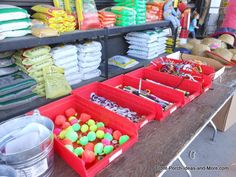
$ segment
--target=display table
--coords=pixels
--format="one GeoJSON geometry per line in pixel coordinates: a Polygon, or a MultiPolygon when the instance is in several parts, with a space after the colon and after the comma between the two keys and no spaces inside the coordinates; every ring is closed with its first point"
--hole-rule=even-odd
{"type": "MultiPolygon", "coordinates": [[[[139,132],[139,140],[134,146],[112,162],[112,164],[105,168],[105,169],[96,175],[99,177],[142,177],[146,176],[151,177],[164,175],[159,168],[171,165],[182,153],[207,125],[228,100],[232,97],[236,89],[236,68],[231,69],[227,69],[223,76],[215,81],[212,89],[202,95],[187,105],[183,108],[179,109],[170,116],[163,122],[152,121],[141,129],[139,132]]],[[[78,176],[57,154],[55,157],[55,171],[53,176],[58,177],[73,177],[78,176]]],[[[209,137],[210,142],[211,137],[209,137]]]]}

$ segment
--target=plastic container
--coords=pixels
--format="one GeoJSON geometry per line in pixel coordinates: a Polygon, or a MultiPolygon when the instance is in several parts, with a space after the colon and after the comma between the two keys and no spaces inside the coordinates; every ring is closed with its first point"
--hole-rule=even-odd
{"type": "MultiPolygon", "coordinates": [[[[206,75],[197,73],[198,72],[193,72],[182,70],[181,71],[181,72],[192,75],[193,77],[194,75],[194,79],[202,85],[202,91],[205,92],[207,91],[211,88],[212,84],[212,78],[214,78],[214,74],[210,75],[206,75]]],[[[149,65],[147,68],[152,70],[159,71],[163,65],[160,63],[156,63],[149,65]]],[[[176,77],[183,78],[179,76],[178,76],[176,77]]],[[[172,75],[170,74],[169,74],[167,75],[172,75]]]]}
{"type": "Polygon", "coordinates": [[[95,120],[104,122],[106,126],[117,130],[121,131],[121,133],[129,135],[130,139],[125,143],[117,149],[111,153],[105,156],[102,160],[97,162],[91,166],[86,166],[84,162],[81,158],[77,157],[71,152],[67,149],[64,146],[56,137],[55,140],[55,150],[64,161],[72,168],[82,177],[91,177],[95,176],[98,172],[104,168],[109,164],[116,158],[126,151],[129,148],[137,141],[137,133],[133,127],[129,124],[126,124],[121,117],[115,115],[111,112],[107,111],[98,107],[93,107],[93,104],[89,102],[84,102],[80,100],[77,96],[72,95],[49,104],[39,108],[41,114],[47,116],[53,120],[54,120],[56,116],[60,114],[64,114],[65,110],[69,108],[74,108],[78,114],[82,113],[86,113],[92,116],[93,119],[95,120]]]}
{"type": "MultiPolygon", "coordinates": [[[[158,85],[142,80],[141,90],[150,90],[152,94],[162,99],[174,103],[171,107],[164,111],[160,105],[154,102],[145,99],[134,94],[130,93],[128,94],[132,95],[136,96],[136,97],[149,102],[148,104],[151,105],[155,106],[157,111],[156,114],[156,119],[159,120],[163,120],[169,115],[174,112],[177,108],[181,106],[184,101],[182,94],[175,90],[158,85]]],[[[139,87],[140,79],[133,77],[131,77],[126,75],[122,75],[108,80],[102,83],[109,85],[113,87],[122,86],[131,86],[137,89],[139,89],[139,87]]],[[[118,88],[117,88],[125,93],[128,93],[118,88]]]]}
{"type": "Polygon", "coordinates": [[[54,167],[54,154],[53,143],[54,145],[53,136],[54,123],[48,118],[42,116],[36,111],[33,115],[29,115],[9,120],[0,124],[0,138],[1,136],[0,142],[1,146],[0,157],[0,161],[4,163],[13,167],[16,171],[18,177],[48,177],[52,174],[54,167]],[[47,127],[50,132],[50,134],[40,142],[40,144],[31,148],[15,153],[10,153],[6,154],[6,153],[2,151],[6,143],[14,139],[18,136],[22,136],[15,133],[16,132],[22,132],[23,128],[24,128],[31,123],[38,123],[47,127]]]}
{"type": "MultiPolygon", "coordinates": [[[[149,101],[138,98],[136,96],[111,87],[97,82],[90,84],[77,89],[72,92],[73,94],[77,96],[85,103],[91,102],[92,103],[92,107],[97,108],[102,108],[105,112],[105,110],[110,112],[109,110],[97,104],[90,101],[90,97],[91,93],[94,93],[118,104],[118,105],[136,112],[140,115],[145,115],[145,118],[141,121],[137,123],[132,122],[126,118],[122,117],[124,120],[128,120],[129,124],[134,124],[137,130],[142,127],[155,118],[157,110],[156,111],[156,106],[151,105],[150,106],[149,101]]],[[[113,112],[111,112],[114,114],[119,115],[113,112]]]]}
{"type": "Polygon", "coordinates": [[[183,92],[180,92],[183,99],[183,102],[182,107],[186,105],[186,104],[190,102],[197,97],[202,93],[202,88],[200,83],[197,83],[189,80],[165,73],[148,69],[146,68],[142,68],[126,74],[127,75],[133,77],[145,79],[148,79],[158,83],[160,83],[169,87],[175,88],[189,92],[191,94],[187,97],[185,96],[183,92]]]}

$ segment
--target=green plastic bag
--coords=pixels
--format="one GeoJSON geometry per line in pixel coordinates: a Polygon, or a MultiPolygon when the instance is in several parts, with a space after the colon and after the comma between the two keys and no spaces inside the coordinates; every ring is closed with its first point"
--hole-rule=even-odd
{"type": "Polygon", "coordinates": [[[53,66],[48,66],[44,68],[43,67],[43,72],[45,84],[46,98],[52,99],[67,95],[72,91],[71,87],[70,86],[66,80],[64,76],[64,69],[59,67],[53,66]]]}

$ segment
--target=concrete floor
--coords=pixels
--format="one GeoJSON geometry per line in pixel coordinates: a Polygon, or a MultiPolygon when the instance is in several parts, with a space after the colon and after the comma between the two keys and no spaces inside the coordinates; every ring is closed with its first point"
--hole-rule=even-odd
{"type": "MultiPolygon", "coordinates": [[[[192,177],[236,177],[236,124],[227,131],[225,133],[219,131],[214,142],[210,140],[213,134],[213,129],[210,127],[206,127],[202,132],[192,143],[189,147],[181,156],[184,161],[188,167],[203,167],[207,168],[207,166],[214,167],[227,167],[229,170],[198,170],[192,171],[192,177]],[[190,151],[196,151],[195,158],[190,158],[190,151]]],[[[162,177],[188,177],[188,174],[183,170],[168,170],[162,177]]],[[[177,167],[182,167],[179,161],[177,161],[172,164],[172,166],[177,167]]]]}

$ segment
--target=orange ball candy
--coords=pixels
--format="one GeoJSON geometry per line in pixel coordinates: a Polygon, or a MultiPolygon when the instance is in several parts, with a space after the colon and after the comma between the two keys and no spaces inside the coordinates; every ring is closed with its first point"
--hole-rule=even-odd
{"type": "Polygon", "coordinates": [[[69,122],[65,122],[62,126],[62,129],[65,129],[69,127],[70,126],[71,126],[69,122]]]}
{"type": "Polygon", "coordinates": [[[81,122],[85,123],[86,122],[90,119],[91,119],[91,116],[89,114],[83,113],[79,116],[81,117],[79,118],[81,122]]]}
{"type": "Polygon", "coordinates": [[[62,139],[62,143],[65,145],[69,145],[73,146],[73,145],[72,141],[68,139],[64,139],[63,141],[62,139]]]}
{"type": "Polygon", "coordinates": [[[56,116],[55,120],[55,124],[58,126],[59,126],[63,125],[66,121],[66,117],[63,115],[60,115],[56,116]]]}
{"type": "Polygon", "coordinates": [[[95,156],[94,152],[89,150],[85,150],[82,155],[82,160],[86,163],[91,163],[95,160],[95,156]]]}
{"type": "Polygon", "coordinates": [[[94,144],[93,143],[89,143],[83,148],[86,150],[88,150],[93,151],[94,149],[94,144]]]}
{"type": "Polygon", "coordinates": [[[65,113],[65,114],[67,117],[76,116],[77,114],[76,110],[74,108],[70,108],[66,110],[65,113]]]}
{"type": "Polygon", "coordinates": [[[113,132],[113,137],[115,140],[119,140],[120,136],[122,136],[122,133],[120,131],[116,130],[113,132]]]}

